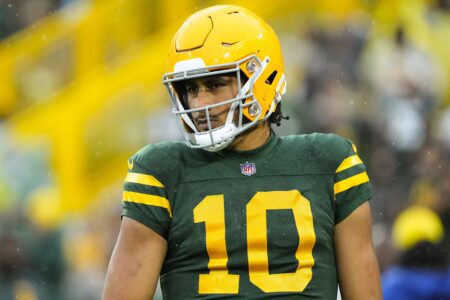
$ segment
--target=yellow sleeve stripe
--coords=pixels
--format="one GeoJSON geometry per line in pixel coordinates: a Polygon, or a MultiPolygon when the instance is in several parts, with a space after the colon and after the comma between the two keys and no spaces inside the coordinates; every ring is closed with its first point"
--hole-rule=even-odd
{"type": "Polygon", "coordinates": [[[361,164],[362,164],[362,162],[358,155],[355,155],[348,157],[342,161],[342,162],[336,171],[336,173],[340,172],[356,165],[361,164]]]}
{"type": "Polygon", "coordinates": [[[131,183],[135,183],[152,186],[158,187],[162,187],[164,188],[163,184],[159,181],[153,176],[144,174],[136,173],[128,173],[125,179],[125,181],[131,183]]]}
{"type": "Polygon", "coordinates": [[[334,184],[334,193],[335,195],[351,188],[367,182],[370,181],[366,172],[363,172],[358,174],[344,180],[338,182],[334,184]]]}
{"type": "Polygon", "coordinates": [[[129,202],[155,206],[162,207],[167,209],[170,217],[172,217],[172,212],[169,201],[166,198],[159,196],[147,194],[138,193],[134,192],[124,191],[123,194],[123,200],[129,202]]]}

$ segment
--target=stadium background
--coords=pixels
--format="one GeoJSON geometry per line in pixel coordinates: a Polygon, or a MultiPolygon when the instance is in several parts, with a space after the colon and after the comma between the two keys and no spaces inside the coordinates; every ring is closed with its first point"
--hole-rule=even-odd
{"type": "MultiPolygon", "coordinates": [[[[205,0],[166,1],[158,0],[0,0],[0,299],[99,299],[108,261],[117,233],[121,208],[121,184],[127,169],[127,157],[147,143],[180,139],[161,80],[170,39],[186,17],[194,11],[221,2],[205,0]]],[[[375,191],[372,201],[374,241],[382,272],[394,263],[399,250],[392,244],[391,231],[393,220],[405,208],[415,204],[427,206],[440,215],[447,232],[450,225],[450,45],[450,0],[396,0],[244,1],[227,1],[250,8],[267,20],[279,35],[284,51],[289,90],[283,104],[284,112],[292,118],[276,130],[281,133],[335,132],[353,140],[368,168],[375,191]]]]}

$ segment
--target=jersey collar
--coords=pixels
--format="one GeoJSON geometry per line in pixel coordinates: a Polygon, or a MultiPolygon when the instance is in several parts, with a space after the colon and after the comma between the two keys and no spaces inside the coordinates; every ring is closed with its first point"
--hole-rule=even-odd
{"type": "Polygon", "coordinates": [[[264,157],[270,153],[277,145],[280,139],[279,138],[276,134],[272,132],[269,138],[265,144],[255,149],[243,151],[234,150],[230,149],[227,148],[217,153],[218,156],[225,157],[247,158],[251,158],[255,159],[260,157],[264,157]]]}

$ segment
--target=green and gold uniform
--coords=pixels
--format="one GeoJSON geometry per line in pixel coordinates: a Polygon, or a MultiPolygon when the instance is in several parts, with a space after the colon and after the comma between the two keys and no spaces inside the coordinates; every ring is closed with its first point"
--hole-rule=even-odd
{"type": "Polygon", "coordinates": [[[226,150],[215,153],[190,148],[182,143],[162,143],[145,147],[130,159],[124,190],[123,215],[146,225],[168,241],[168,250],[160,277],[164,299],[225,299],[232,298],[255,299],[336,299],[337,287],[337,274],[333,238],[335,225],[344,219],[359,206],[371,197],[371,188],[364,165],[356,153],[356,149],[351,142],[333,134],[311,134],[285,137],[281,138],[273,135],[265,145],[256,150],[241,152],[226,150]]]}

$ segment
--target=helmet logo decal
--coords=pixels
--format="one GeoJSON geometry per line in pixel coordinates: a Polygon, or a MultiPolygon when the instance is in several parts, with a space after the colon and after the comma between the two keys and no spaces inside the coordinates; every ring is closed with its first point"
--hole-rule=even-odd
{"type": "Polygon", "coordinates": [[[247,161],[246,163],[242,164],[240,164],[241,172],[243,175],[250,176],[256,173],[256,167],[255,163],[250,163],[247,161]]]}

